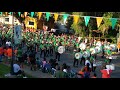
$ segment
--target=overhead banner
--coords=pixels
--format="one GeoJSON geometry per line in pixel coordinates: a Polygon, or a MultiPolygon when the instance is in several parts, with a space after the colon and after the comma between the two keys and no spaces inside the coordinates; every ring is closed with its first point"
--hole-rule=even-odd
{"type": "Polygon", "coordinates": [[[18,12],[18,15],[21,16],[21,12],[18,12]]]}
{"type": "Polygon", "coordinates": [[[56,13],[54,15],[55,23],[57,20],[59,15],[56,13]]]}
{"type": "Polygon", "coordinates": [[[31,12],[31,17],[35,16],[34,15],[34,12],[31,12]]]}
{"type": "Polygon", "coordinates": [[[63,16],[64,24],[65,24],[68,17],[68,14],[64,14],[63,16]]]}
{"type": "Polygon", "coordinates": [[[46,12],[46,17],[48,22],[49,21],[50,13],[51,12],[46,12]]]}
{"type": "Polygon", "coordinates": [[[78,15],[74,15],[74,23],[77,24],[79,19],[79,16],[78,15]]]}
{"type": "Polygon", "coordinates": [[[38,15],[39,21],[42,15],[42,12],[38,12],[38,15]]]}
{"type": "Polygon", "coordinates": [[[22,30],[21,25],[15,25],[14,30],[14,40],[15,44],[19,44],[21,41],[22,37],[21,33],[22,35],[22,30]]]}
{"type": "Polygon", "coordinates": [[[13,12],[9,12],[9,13],[11,16],[13,12]]]}
{"type": "Polygon", "coordinates": [[[111,18],[112,28],[113,30],[115,26],[117,21],[117,18],[111,18]]]}
{"type": "Polygon", "coordinates": [[[84,16],[85,24],[87,26],[90,19],[90,16],[84,16]]]}
{"type": "Polygon", "coordinates": [[[97,24],[98,29],[103,19],[103,17],[96,17],[97,23],[97,24]]]}

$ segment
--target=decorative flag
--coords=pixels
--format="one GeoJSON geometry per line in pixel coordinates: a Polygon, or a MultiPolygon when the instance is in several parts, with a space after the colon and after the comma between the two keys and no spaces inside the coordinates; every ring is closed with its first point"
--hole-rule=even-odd
{"type": "Polygon", "coordinates": [[[42,12],[38,12],[38,18],[40,19],[42,15],[42,12]]]}
{"type": "Polygon", "coordinates": [[[35,16],[34,15],[34,12],[31,12],[31,17],[35,16]]]}
{"type": "Polygon", "coordinates": [[[76,25],[79,19],[79,16],[78,15],[74,15],[74,22],[76,25]]]}
{"type": "Polygon", "coordinates": [[[13,12],[9,12],[9,13],[11,16],[13,12]]]}
{"type": "Polygon", "coordinates": [[[96,17],[97,23],[97,24],[98,29],[102,21],[103,17],[96,17]]]}
{"type": "Polygon", "coordinates": [[[27,16],[27,12],[24,12],[24,16],[26,17],[27,16]]]}
{"type": "Polygon", "coordinates": [[[8,12],[5,12],[5,15],[8,15],[8,12]]]}
{"type": "Polygon", "coordinates": [[[18,12],[19,16],[21,16],[21,12],[18,12]]]}
{"type": "Polygon", "coordinates": [[[111,18],[112,28],[113,30],[117,21],[117,18],[111,18]]]}
{"type": "Polygon", "coordinates": [[[2,12],[0,12],[0,16],[2,16],[2,12]]]}
{"type": "Polygon", "coordinates": [[[90,19],[90,16],[84,16],[85,24],[87,26],[90,19]]]}
{"type": "Polygon", "coordinates": [[[64,14],[63,18],[64,20],[64,25],[68,17],[68,14],[64,14]]]}
{"type": "Polygon", "coordinates": [[[55,22],[56,22],[58,18],[58,14],[56,12],[54,15],[55,22]]]}
{"type": "Polygon", "coordinates": [[[24,18],[24,16],[25,15],[21,14],[21,17],[24,18]]]}
{"type": "Polygon", "coordinates": [[[50,13],[51,12],[46,12],[46,17],[48,22],[49,21],[50,13]]]}

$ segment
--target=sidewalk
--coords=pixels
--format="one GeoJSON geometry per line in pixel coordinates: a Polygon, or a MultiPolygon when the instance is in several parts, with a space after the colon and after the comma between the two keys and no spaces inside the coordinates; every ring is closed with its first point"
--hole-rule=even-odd
{"type": "Polygon", "coordinates": [[[33,71],[31,71],[29,66],[26,66],[22,69],[24,70],[26,74],[33,76],[33,78],[52,78],[52,75],[48,73],[43,73],[43,72],[39,70],[33,71]]]}
{"type": "MultiPolygon", "coordinates": [[[[33,71],[31,71],[29,66],[26,65],[25,64],[23,69],[25,73],[33,77],[34,78],[53,78],[51,74],[47,73],[43,73],[43,72],[39,70],[33,71]]],[[[3,63],[4,64],[8,66],[10,66],[10,65],[3,63]]]]}

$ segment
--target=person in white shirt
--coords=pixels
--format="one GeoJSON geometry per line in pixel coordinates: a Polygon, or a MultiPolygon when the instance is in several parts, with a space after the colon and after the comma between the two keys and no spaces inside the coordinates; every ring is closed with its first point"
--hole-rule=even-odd
{"type": "Polygon", "coordinates": [[[85,65],[86,67],[87,63],[89,63],[89,67],[92,68],[90,61],[87,59],[86,58],[85,65]]]}
{"type": "Polygon", "coordinates": [[[19,64],[17,63],[19,62],[17,62],[13,64],[13,69],[14,75],[18,75],[22,74],[23,77],[25,77],[25,75],[24,71],[22,71],[19,64]]]}

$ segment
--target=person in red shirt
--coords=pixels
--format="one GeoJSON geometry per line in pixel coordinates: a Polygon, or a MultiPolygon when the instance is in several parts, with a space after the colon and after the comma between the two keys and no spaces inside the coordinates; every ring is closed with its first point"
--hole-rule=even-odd
{"type": "Polygon", "coordinates": [[[6,63],[7,57],[7,48],[5,46],[3,50],[4,56],[5,63],[6,63]]]}
{"type": "Polygon", "coordinates": [[[12,47],[10,45],[9,48],[7,50],[7,56],[8,60],[12,59],[12,47]]]}
{"type": "Polygon", "coordinates": [[[102,78],[110,78],[110,74],[112,73],[112,70],[108,69],[107,70],[105,65],[102,70],[99,71],[102,73],[102,78]]]}
{"type": "Polygon", "coordinates": [[[0,50],[0,62],[2,62],[3,51],[3,47],[1,45],[0,50]]]}

